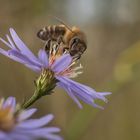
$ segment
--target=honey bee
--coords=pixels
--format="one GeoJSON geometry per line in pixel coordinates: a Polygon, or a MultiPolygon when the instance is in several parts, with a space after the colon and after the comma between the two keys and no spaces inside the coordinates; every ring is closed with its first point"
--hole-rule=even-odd
{"type": "MultiPolygon", "coordinates": [[[[50,44],[49,44],[52,40],[57,42],[58,44],[62,43],[64,44],[63,51],[63,52],[68,51],[72,57],[79,59],[86,49],[87,47],[87,43],[85,34],[78,28],[74,26],[71,28],[69,28],[65,23],[58,25],[47,26],[39,30],[37,34],[37,37],[46,42],[45,48],[47,52],[48,51],[50,50],[50,44]]],[[[60,22],[62,23],[62,21],[60,22]]]]}

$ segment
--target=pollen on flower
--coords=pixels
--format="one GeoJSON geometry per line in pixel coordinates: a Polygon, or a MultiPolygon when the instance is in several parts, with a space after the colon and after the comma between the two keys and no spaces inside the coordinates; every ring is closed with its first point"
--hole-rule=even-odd
{"type": "Polygon", "coordinates": [[[63,52],[63,45],[61,44],[59,44],[55,41],[50,41],[50,45],[49,56],[49,64],[52,65],[56,59],[57,59],[62,56],[65,52],[63,52]]]}
{"type": "MultiPolygon", "coordinates": [[[[50,50],[48,55],[49,63],[50,68],[54,63],[56,61],[65,54],[69,54],[69,52],[67,50],[63,51],[64,45],[65,44],[57,44],[57,42],[55,41],[51,41],[50,44],[50,50]]],[[[58,76],[65,76],[69,78],[74,78],[78,76],[79,74],[83,74],[82,73],[81,69],[83,68],[81,64],[80,63],[77,67],[77,65],[79,62],[79,60],[74,58],[72,58],[72,60],[70,64],[62,71],[58,73],[55,73],[57,77],[58,76]]]]}
{"type": "Polygon", "coordinates": [[[58,74],[60,76],[65,76],[69,78],[74,78],[78,76],[78,75],[84,73],[81,71],[79,71],[83,68],[81,64],[79,66],[75,66],[76,64],[74,61],[68,68],[58,74]]]}

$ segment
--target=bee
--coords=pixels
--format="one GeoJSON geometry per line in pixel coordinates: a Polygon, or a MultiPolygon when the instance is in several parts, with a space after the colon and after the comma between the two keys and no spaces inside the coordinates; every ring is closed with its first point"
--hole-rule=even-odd
{"type": "Polygon", "coordinates": [[[56,25],[47,26],[39,30],[37,34],[37,37],[46,42],[45,48],[47,52],[50,50],[50,43],[51,41],[55,41],[59,44],[62,43],[64,44],[63,51],[64,53],[65,51],[69,52],[72,57],[79,59],[84,52],[87,48],[87,43],[85,34],[78,28],[74,26],[71,28],[70,28],[65,24],[62,21],[60,22],[64,24],[56,25]]]}

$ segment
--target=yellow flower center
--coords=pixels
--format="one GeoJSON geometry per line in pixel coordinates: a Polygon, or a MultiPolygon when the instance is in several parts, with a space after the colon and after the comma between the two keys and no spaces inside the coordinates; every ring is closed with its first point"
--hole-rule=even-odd
{"type": "Polygon", "coordinates": [[[15,117],[13,112],[12,112],[10,107],[9,107],[2,109],[1,107],[0,110],[0,130],[4,131],[8,131],[12,130],[13,126],[14,128],[15,122],[15,117]]]}

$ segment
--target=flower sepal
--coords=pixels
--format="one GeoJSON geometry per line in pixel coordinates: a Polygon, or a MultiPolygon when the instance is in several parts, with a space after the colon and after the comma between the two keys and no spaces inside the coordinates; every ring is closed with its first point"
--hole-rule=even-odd
{"type": "Polygon", "coordinates": [[[47,69],[44,70],[43,69],[40,75],[36,81],[35,80],[35,85],[37,92],[35,93],[40,95],[38,96],[42,96],[49,95],[53,92],[53,90],[56,86],[56,84],[58,81],[55,77],[53,72],[51,70],[47,69]]]}

